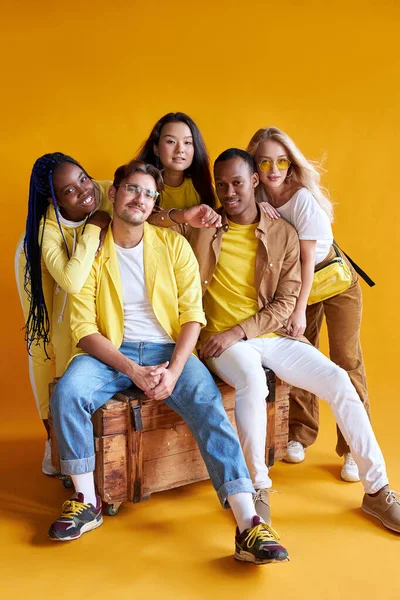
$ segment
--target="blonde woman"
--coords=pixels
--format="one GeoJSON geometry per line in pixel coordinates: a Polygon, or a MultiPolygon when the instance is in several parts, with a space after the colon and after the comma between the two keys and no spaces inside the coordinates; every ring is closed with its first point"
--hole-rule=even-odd
{"type": "MultiPolygon", "coordinates": [[[[328,334],[331,360],[346,370],[369,415],[368,393],[360,340],[360,331],[362,307],[362,296],[357,274],[348,262],[353,281],[347,290],[333,297],[311,305],[307,305],[315,271],[329,262],[336,256],[332,243],[333,239],[331,223],[333,219],[333,208],[327,194],[320,184],[320,175],[315,166],[307,160],[289,136],[278,128],[270,127],[256,131],[249,144],[248,151],[256,160],[260,182],[257,191],[257,199],[266,213],[272,218],[284,218],[296,228],[300,241],[302,285],[295,309],[287,323],[287,333],[294,337],[304,334],[311,343],[318,347],[320,330],[325,315],[328,334]]],[[[288,462],[297,463],[304,460],[304,450],[316,440],[318,432],[318,398],[303,390],[292,388],[290,405],[288,453],[284,459],[288,462]]],[[[336,452],[345,458],[340,476],[346,481],[359,481],[358,468],[338,427],[336,452]]]]}

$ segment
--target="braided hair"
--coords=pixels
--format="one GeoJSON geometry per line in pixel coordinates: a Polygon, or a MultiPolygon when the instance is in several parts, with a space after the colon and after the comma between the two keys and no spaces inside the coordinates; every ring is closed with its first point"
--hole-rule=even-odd
{"type": "Polygon", "coordinates": [[[44,155],[37,160],[33,167],[30,180],[28,212],[26,223],[26,231],[24,241],[24,251],[26,262],[24,276],[24,288],[30,304],[28,316],[25,326],[25,340],[27,344],[28,353],[34,341],[38,346],[42,341],[47,359],[48,358],[47,345],[50,341],[50,320],[44,297],[42,285],[41,258],[41,251],[48,204],[51,197],[58,224],[64,243],[68,257],[71,258],[60,222],[60,217],[53,185],[53,176],[55,169],[66,162],[73,163],[84,170],[76,160],[59,152],[44,155]],[[41,236],[39,235],[40,225],[42,218],[44,219],[41,236]]]}

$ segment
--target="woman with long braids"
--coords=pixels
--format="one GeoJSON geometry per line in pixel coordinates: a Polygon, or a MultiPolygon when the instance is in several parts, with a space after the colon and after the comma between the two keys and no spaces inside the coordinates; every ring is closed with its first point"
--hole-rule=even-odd
{"type": "Polygon", "coordinates": [[[162,171],[165,186],[160,199],[159,206],[163,209],[182,209],[201,204],[215,208],[216,202],[216,197],[212,182],[209,159],[205,145],[199,129],[193,120],[186,113],[178,112],[165,114],[154,126],[149,137],[142,145],[135,158],[144,162],[154,165],[162,171]]]}
{"type": "MultiPolygon", "coordinates": [[[[111,182],[93,181],[77,161],[66,155],[58,152],[41,156],[34,164],[31,175],[25,236],[19,241],[15,259],[17,283],[25,320],[25,337],[29,354],[29,368],[32,387],[39,413],[48,433],[49,384],[55,376],[61,376],[71,355],[71,337],[69,323],[69,308],[68,295],[79,292],[87,278],[112,214],[111,204],[108,199],[108,189],[111,182]]],[[[51,464],[51,445],[47,439],[42,467],[44,474],[53,475],[54,470],[51,464]]]]}
{"type": "MultiPolygon", "coordinates": [[[[304,334],[313,345],[318,346],[320,329],[325,314],[328,333],[331,360],[347,371],[369,415],[369,405],[365,372],[360,341],[360,331],[362,307],[362,296],[357,274],[345,257],[353,279],[348,289],[334,296],[307,306],[315,271],[336,258],[336,252],[332,245],[333,239],[331,224],[333,217],[332,205],[325,191],[321,188],[319,171],[307,160],[287,134],[274,127],[257,130],[249,143],[248,151],[256,160],[260,182],[257,188],[257,199],[271,218],[283,217],[295,227],[299,235],[302,278],[302,286],[295,309],[288,321],[287,332],[294,337],[304,334]]],[[[292,388],[290,402],[289,431],[289,445],[285,461],[296,463],[304,460],[304,450],[315,441],[318,431],[318,398],[303,390],[292,388]]],[[[342,434],[338,428],[337,454],[345,458],[340,476],[346,481],[359,481],[358,470],[342,434]]]]}

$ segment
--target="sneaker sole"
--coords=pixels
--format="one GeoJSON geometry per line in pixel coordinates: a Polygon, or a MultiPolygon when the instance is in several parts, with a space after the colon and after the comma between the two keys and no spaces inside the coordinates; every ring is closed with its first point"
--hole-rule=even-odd
{"type": "Polygon", "coordinates": [[[102,515],[99,516],[102,518],[90,522],[83,526],[80,531],[76,535],[67,537],[56,537],[58,536],[51,537],[49,533],[47,537],[53,541],[72,541],[78,539],[85,533],[93,530],[99,527],[103,524],[103,519],[102,515]]]}
{"type": "Polygon", "coordinates": [[[282,460],[287,463],[296,464],[303,462],[305,459],[305,457],[299,458],[285,456],[282,460]]]}
{"type": "Polygon", "coordinates": [[[381,521],[384,526],[389,529],[397,533],[400,533],[400,525],[396,526],[387,521],[378,514],[373,511],[370,510],[363,506],[362,505],[362,510],[369,515],[376,518],[381,521]]]}
{"type": "Polygon", "coordinates": [[[341,479],[346,482],[359,482],[360,480],[359,476],[344,476],[341,472],[341,479]]]}
{"type": "Polygon", "coordinates": [[[266,560],[257,559],[253,554],[243,551],[239,553],[236,551],[234,555],[235,559],[242,562],[246,562],[258,565],[269,564],[274,563],[289,562],[290,560],[288,556],[284,557],[286,558],[278,559],[273,558],[273,559],[266,560]]]}
{"type": "Polygon", "coordinates": [[[61,474],[61,473],[55,470],[54,472],[46,472],[46,471],[42,469],[42,474],[48,477],[51,477],[56,478],[60,476],[61,474]]]}

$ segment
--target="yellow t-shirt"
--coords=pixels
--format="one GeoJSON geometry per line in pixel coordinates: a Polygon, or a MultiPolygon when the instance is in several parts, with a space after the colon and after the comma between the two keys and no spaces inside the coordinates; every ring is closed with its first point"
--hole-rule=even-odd
{"type": "MultiPolygon", "coordinates": [[[[176,187],[165,185],[164,190],[161,194],[159,205],[162,209],[167,210],[174,208],[178,209],[178,210],[198,205],[202,203],[199,195],[194,186],[191,178],[187,177],[180,186],[176,187]]],[[[215,191],[214,189],[215,203],[215,207],[216,209],[220,207],[220,203],[215,191]]]]}
{"type": "MultiPolygon", "coordinates": [[[[222,237],[221,249],[217,265],[211,282],[205,294],[203,299],[207,322],[206,327],[202,329],[200,338],[202,342],[212,335],[226,331],[255,314],[259,311],[257,291],[255,287],[255,265],[258,242],[255,233],[259,223],[243,226],[229,221],[229,229],[222,237]]],[[[275,337],[275,333],[268,333],[258,337],[275,337]]]]}
{"type": "Polygon", "coordinates": [[[161,195],[159,204],[161,208],[168,210],[173,208],[180,209],[188,208],[197,205],[201,204],[201,199],[193,184],[192,179],[187,176],[179,187],[174,187],[166,185],[161,195]]]}

